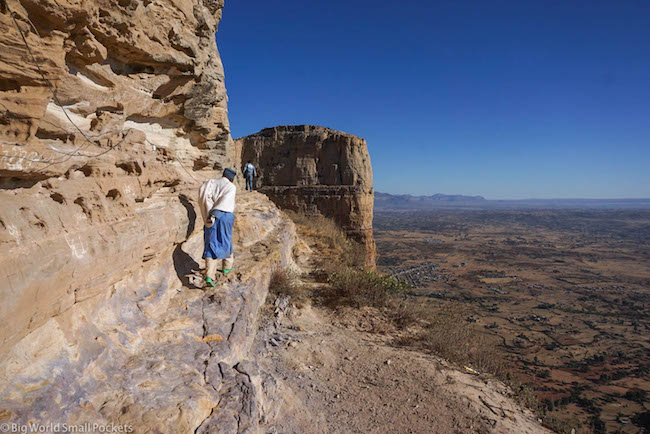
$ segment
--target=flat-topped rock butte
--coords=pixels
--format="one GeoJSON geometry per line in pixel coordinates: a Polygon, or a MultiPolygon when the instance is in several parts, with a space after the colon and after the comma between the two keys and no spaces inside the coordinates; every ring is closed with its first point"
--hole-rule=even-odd
{"type": "Polygon", "coordinates": [[[249,160],[258,164],[258,181],[261,186],[260,190],[267,195],[280,207],[308,214],[322,214],[333,219],[346,230],[349,235],[366,246],[367,255],[366,264],[375,266],[376,248],[372,231],[374,192],[372,184],[372,169],[366,141],[353,135],[318,126],[301,125],[266,128],[258,133],[235,140],[244,165],[249,160]]]}

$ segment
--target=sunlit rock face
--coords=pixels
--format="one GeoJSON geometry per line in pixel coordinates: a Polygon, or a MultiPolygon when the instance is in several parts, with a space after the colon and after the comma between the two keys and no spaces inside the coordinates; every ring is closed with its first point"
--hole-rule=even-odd
{"type": "MultiPolygon", "coordinates": [[[[178,244],[169,243],[133,271],[123,270],[120,278],[108,288],[99,285],[84,298],[80,298],[28,334],[1,355],[0,366],[0,420],[26,426],[29,422],[77,425],[90,424],[127,426],[137,433],[230,433],[257,432],[263,421],[270,422],[277,407],[276,379],[256,368],[258,353],[253,344],[257,334],[260,308],[267,296],[270,276],[273,269],[295,266],[292,257],[296,235],[293,223],[265,196],[256,193],[238,197],[235,230],[235,250],[237,271],[221,277],[215,289],[207,291],[195,285],[202,279],[197,274],[203,246],[200,218],[196,214],[196,204],[184,201],[184,216],[176,216],[187,225],[178,244]]],[[[108,270],[124,264],[97,261],[95,265],[99,277],[108,270]]],[[[152,208],[160,210],[167,205],[163,196],[147,200],[152,208]]],[[[57,286],[44,279],[42,287],[44,292],[57,286]]],[[[48,299],[35,299],[33,304],[44,306],[48,299]]],[[[145,229],[149,236],[161,238],[157,233],[145,229]]]]}
{"type": "Polygon", "coordinates": [[[24,0],[8,2],[0,11],[0,161],[0,272],[3,277],[0,319],[5,325],[0,332],[0,353],[5,353],[12,345],[53,316],[61,314],[78,301],[94,297],[169,247],[185,239],[188,222],[186,208],[179,198],[180,188],[232,164],[235,147],[229,135],[224,74],[214,35],[221,17],[223,1],[195,0],[66,0],[60,1],[24,0]]]}
{"type": "Polygon", "coordinates": [[[375,265],[376,248],[372,232],[372,222],[374,195],[371,163],[366,141],[353,135],[318,126],[281,126],[265,129],[258,133],[236,140],[242,163],[252,161],[258,168],[258,183],[260,190],[266,194],[280,207],[310,214],[319,213],[334,219],[354,238],[366,245],[368,265],[375,265]]]}

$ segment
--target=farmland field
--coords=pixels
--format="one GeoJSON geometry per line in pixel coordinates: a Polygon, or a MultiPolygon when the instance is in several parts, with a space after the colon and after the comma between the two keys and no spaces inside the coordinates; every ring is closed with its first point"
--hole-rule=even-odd
{"type": "Polygon", "coordinates": [[[378,267],[414,285],[411,296],[423,300],[451,300],[462,303],[468,310],[467,321],[474,322],[486,333],[498,338],[500,348],[511,362],[518,377],[533,387],[547,417],[557,419],[566,429],[576,428],[576,432],[641,432],[649,427],[650,409],[650,211],[616,210],[434,210],[430,211],[380,211],[375,213],[374,227],[378,248],[378,267]]]}

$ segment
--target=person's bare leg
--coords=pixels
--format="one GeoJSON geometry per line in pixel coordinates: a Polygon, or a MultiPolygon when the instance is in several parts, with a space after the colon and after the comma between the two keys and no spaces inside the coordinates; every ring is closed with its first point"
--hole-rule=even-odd
{"type": "Polygon", "coordinates": [[[223,269],[221,270],[227,271],[231,270],[233,268],[234,264],[234,254],[231,254],[230,257],[223,260],[223,269]]]}
{"type": "Polygon", "coordinates": [[[219,260],[210,258],[206,258],[206,276],[205,274],[206,279],[209,278],[214,282],[216,279],[217,268],[218,266],[219,260]]]}

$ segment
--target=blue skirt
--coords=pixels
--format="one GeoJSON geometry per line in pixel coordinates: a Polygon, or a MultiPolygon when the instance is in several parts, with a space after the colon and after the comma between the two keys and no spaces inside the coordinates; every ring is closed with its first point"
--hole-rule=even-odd
{"type": "Polygon", "coordinates": [[[233,251],[232,235],[234,222],[234,214],[217,210],[212,210],[211,215],[215,217],[215,223],[210,227],[204,226],[204,248],[203,259],[209,258],[218,259],[224,259],[228,258],[232,255],[233,251]]]}

